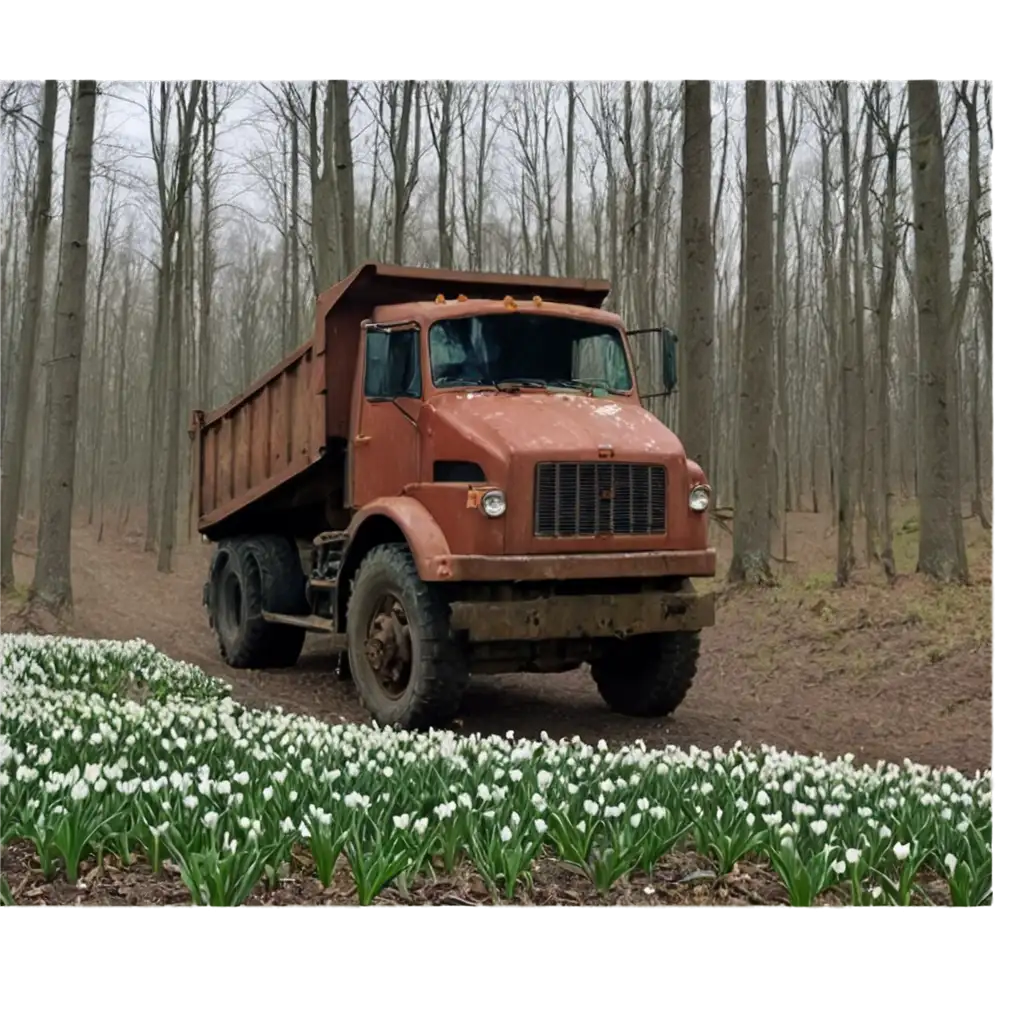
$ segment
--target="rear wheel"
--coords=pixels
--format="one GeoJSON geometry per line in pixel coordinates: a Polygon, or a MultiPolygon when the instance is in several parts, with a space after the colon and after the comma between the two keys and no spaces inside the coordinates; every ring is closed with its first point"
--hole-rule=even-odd
{"type": "Polygon", "coordinates": [[[602,698],[613,711],[635,717],[661,717],[671,714],[684,699],[696,674],[701,635],[697,631],[648,634],[612,641],[591,663],[591,672],[602,698]]]}
{"type": "Polygon", "coordinates": [[[241,668],[289,667],[297,662],[305,640],[305,629],[264,621],[262,611],[299,615],[308,613],[304,590],[304,574],[295,545],[287,538],[274,534],[224,540],[214,557],[209,594],[211,619],[223,658],[231,666],[241,668]]]}
{"type": "Polygon", "coordinates": [[[411,729],[446,725],[456,714],[469,678],[465,654],[450,636],[448,605],[437,587],[420,580],[411,552],[405,544],[390,543],[374,548],[366,555],[355,574],[347,615],[348,654],[352,677],[364,707],[379,724],[411,729]]]}

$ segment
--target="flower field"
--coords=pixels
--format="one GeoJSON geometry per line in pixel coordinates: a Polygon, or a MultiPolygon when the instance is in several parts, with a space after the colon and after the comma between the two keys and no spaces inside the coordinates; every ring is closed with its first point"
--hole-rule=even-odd
{"type": "Polygon", "coordinates": [[[771,872],[794,906],[828,902],[874,905],[938,902],[975,906],[991,902],[991,777],[905,763],[864,766],[766,749],[646,749],[642,743],[617,749],[570,740],[398,732],[248,708],[232,700],[227,686],[145,644],[5,634],[0,642],[2,697],[0,755],[0,844],[33,849],[39,876],[77,883],[83,863],[113,861],[178,874],[195,904],[235,905],[280,885],[297,859],[309,863],[324,888],[345,868],[359,903],[369,904],[385,890],[407,894],[424,880],[471,868],[496,903],[511,900],[530,888],[540,865],[560,863],[600,895],[630,880],[642,884],[682,851],[699,859],[707,876],[726,877],[751,865],[771,872]]]}

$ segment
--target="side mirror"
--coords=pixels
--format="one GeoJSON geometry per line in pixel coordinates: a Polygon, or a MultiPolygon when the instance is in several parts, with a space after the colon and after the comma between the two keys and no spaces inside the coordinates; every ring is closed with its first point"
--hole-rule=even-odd
{"type": "Polygon", "coordinates": [[[667,394],[674,391],[678,382],[677,361],[677,355],[678,337],[675,332],[664,326],[661,331],[662,349],[662,369],[664,389],[667,394]]]}

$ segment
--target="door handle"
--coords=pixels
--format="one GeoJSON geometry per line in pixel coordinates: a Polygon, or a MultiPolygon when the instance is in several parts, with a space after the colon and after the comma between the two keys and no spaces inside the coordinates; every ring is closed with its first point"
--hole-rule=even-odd
{"type": "Polygon", "coordinates": [[[369,442],[373,438],[369,435],[365,435],[362,434],[355,436],[353,444],[357,445],[363,445],[369,442]]]}

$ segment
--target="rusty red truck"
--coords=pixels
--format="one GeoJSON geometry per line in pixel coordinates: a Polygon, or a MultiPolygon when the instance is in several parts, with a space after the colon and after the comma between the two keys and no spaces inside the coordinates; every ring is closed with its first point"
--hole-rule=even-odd
{"type": "MultiPolygon", "coordinates": [[[[407,728],[441,726],[455,718],[471,673],[559,672],[587,663],[602,698],[617,712],[637,716],[666,716],[680,704],[696,674],[701,629],[714,623],[714,594],[696,592],[692,580],[715,575],[715,552],[708,544],[709,487],[702,468],[687,458],[680,438],[642,405],[634,353],[620,316],[602,308],[610,286],[605,282],[400,267],[369,263],[318,297],[312,338],[218,411],[193,413],[193,502],[199,533],[216,544],[203,598],[225,662],[241,668],[286,667],[298,661],[308,631],[337,634],[360,700],[377,722],[407,728]]],[[[675,387],[676,338],[661,329],[661,369],[666,391],[675,387]]]]}

